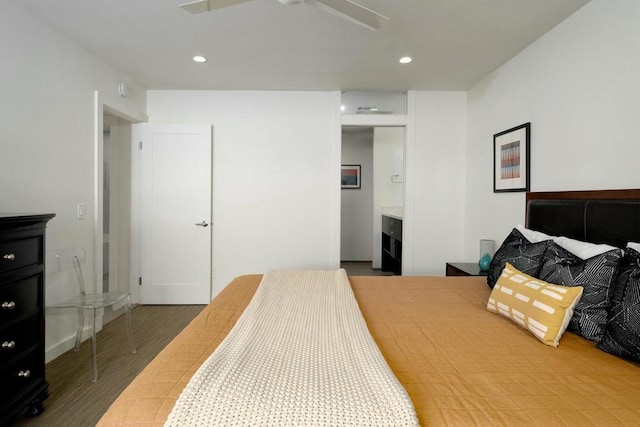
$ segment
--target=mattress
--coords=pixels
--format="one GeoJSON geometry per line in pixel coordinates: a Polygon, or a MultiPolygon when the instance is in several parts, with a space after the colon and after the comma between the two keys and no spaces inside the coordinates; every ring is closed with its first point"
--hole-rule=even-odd
{"type": "MultiPolygon", "coordinates": [[[[358,303],[371,333],[392,370],[411,397],[421,425],[640,425],[640,366],[598,350],[594,343],[568,332],[563,335],[558,348],[547,347],[509,320],[487,311],[486,304],[490,291],[482,277],[375,277],[360,276],[349,278],[358,303]]],[[[252,275],[236,278],[159,354],[123,392],[104,415],[98,425],[162,426],[181,391],[198,368],[222,341],[253,296],[262,276],[252,275]]]]}

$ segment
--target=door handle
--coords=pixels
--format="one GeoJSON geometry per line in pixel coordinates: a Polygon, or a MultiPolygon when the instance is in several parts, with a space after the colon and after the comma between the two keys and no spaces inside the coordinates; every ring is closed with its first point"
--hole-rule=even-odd
{"type": "Polygon", "coordinates": [[[206,227],[210,224],[206,221],[203,221],[199,223],[195,223],[196,226],[206,227]]]}

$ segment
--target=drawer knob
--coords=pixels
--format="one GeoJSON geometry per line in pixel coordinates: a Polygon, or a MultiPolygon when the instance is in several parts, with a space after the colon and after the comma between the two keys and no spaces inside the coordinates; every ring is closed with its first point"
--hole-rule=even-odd
{"type": "Polygon", "coordinates": [[[2,303],[2,309],[6,310],[10,310],[14,309],[16,305],[14,301],[6,302],[6,301],[2,303]]]}
{"type": "Polygon", "coordinates": [[[3,257],[3,259],[10,261],[11,261],[15,260],[15,256],[12,252],[11,254],[5,254],[3,257]]]}
{"type": "Polygon", "coordinates": [[[30,370],[23,370],[25,371],[21,371],[18,373],[18,377],[27,378],[29,378],[31,374],[30,370]]]}
{"type": "Polygon", "coordinates": [[[14,341],[10,341],[8,342],[6,341],[2,343],[2,349],[11,349],[15,348],[15,343],[14,341]]]}

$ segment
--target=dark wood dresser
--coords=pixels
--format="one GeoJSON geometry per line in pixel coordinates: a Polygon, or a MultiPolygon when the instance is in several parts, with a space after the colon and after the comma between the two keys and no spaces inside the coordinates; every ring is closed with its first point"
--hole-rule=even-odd
{"type": "Polygon", "coordinates": [[[44,409],[43,402],[48,396],[48,384],[45,379],[45,359],[44,283],[45,279],[44,264],[45,230],[47,222],[56,214],[0,214],[0,425],[8,425],[12,418],[26,410],[29,416],[39,415],[44,409]]]}

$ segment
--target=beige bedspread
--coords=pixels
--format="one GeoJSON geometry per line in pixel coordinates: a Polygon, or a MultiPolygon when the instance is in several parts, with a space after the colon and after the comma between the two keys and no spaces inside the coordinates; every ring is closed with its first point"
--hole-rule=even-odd
{"type": "MultiPolygon", "coordinates": [[[[370,331],[390,366],[411,397],[422,425],[580,425],[640,425],[640,367],[599,350],[590,342],[570,333],[564,335],[557,349],[544,345],[505,318],[488,312],[485,307],[490,291],[481,277],[362,277],[350,277],[351,284],[370,331]]],[[[99,425],[159,426],[163,424],[181,391],[195,371],[223,339],[250,300],[262,277],[256,275],[238,277],[215,298],[191,324],[154,359],[120,396],[101,420],[99,425]]]]}

